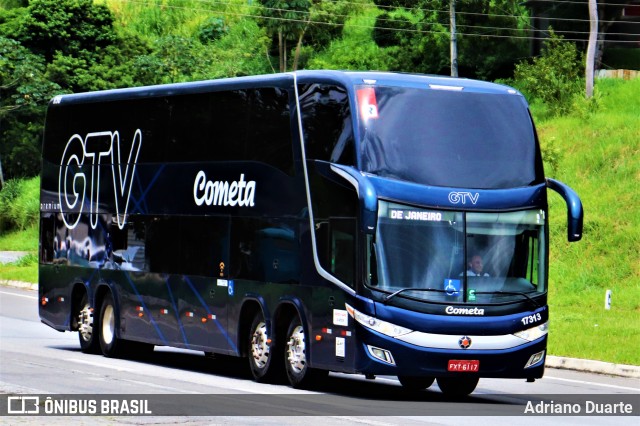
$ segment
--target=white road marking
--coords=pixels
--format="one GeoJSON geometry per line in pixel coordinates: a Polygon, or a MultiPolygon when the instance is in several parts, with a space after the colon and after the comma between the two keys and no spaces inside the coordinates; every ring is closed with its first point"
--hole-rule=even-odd
{"type": "Polygon", "coordinates": [[[624,390],[628,390],[637,392],[640,391],[640,388],[627,387],[615,385],[606,384],[594,382],[562,378],[545,375],[544,378],[547,379],[553,379],[553,380],[569,382],[573,383],[589,385],[605,387],[619,389],[624,390]]]}
{"type": "Polygon", "coordinates": [[[71,358],[67,358],[66,361],[79,363],[82,364],[89,365],[101,368],[111,369],[119,371],[128,372],[136,372],[137,370],[130,368],[115,366],[99,362],[95,362],[87,360],[71,358]]]}
{"type": "Polygon", "coordinates": [[[2,291],[0,291],[0,294],[4,294],[13,296],[26,298],[36,300],[39,298],[35,296],[33,296],[20,294],[2,291]]]}

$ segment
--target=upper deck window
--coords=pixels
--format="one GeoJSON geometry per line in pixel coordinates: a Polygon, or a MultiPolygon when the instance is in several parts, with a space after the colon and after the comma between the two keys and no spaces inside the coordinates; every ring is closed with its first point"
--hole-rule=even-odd
{"type": "Polygon", "coordinates": [[[521,187],[543,182],[542,166],[532,122],[526,106],[520,97],[512,94],[493,94],[382,86],[361,86],[356,88],[357,93],[361,140],[360,145],[361,169],[380,176],[436,186],[487,189],[521,187]]]}
{"type": "Polygon", "coordinates": [[[251,161],[264,163],[293,175],[293,152],[289,98],[289,92],[279,87],[259,87],[233,90],[221,90],[199,93],[179,94],[168,96],[131,97],[120,101],[98,102],[93,104],[79,103],[49,109],[43,156],[45,160],[57,164],[61,161],[64,150],[71,136],[77,134],[84,138],[86,134],[99,131],[117,131],[122,141],[129,144],[138,128],[141,132],[142,146],[138,163],[174,163],[251,161]]]}
{"type": "Polygon", "coordinates": [[[326,84],[309,84],[299,86],[302,123],[305,145],[305,152],[308,159],[320,160],[349,165],[355,165],[352,122],[347,91],[342,87],[326,84]]]}

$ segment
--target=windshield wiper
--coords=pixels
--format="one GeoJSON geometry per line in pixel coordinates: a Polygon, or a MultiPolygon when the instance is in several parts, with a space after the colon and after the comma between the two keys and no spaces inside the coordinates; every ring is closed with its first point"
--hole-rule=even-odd
{"type": "Polygon", "coordinates": [[[529,301],[530,301],[535,308],[539,308],[542,306],[541,305],[528,295],[526,293],[522,292],[500,291],[491,291],[477,292],[476,290],[475,295],[482,294],[487,294],[494,295],[494,294],[501,295],[519,295],[524,297],[529,301]]]}
{"type": "Polygon", "coordinates": [[[384,297],[383,302],[385,304],[386,304],[393,298],[401,293],[405,292],[406,291],[414,291],[431,292],[446,293],[446,291],[445,290],[429,288],[403,288],[401,289],[396,291],[384,297]]]}
{"type": "MultiPolygon", "coordinates": [[[[388,295],[383,298],[383,304],[387,304],[391,299],[400,294],[407,291],[433,292],[444,293],[448,292],[445,290],[429,288],[402,288],[388,295]]],[[[526,293],[522,292],[496,291],[486,291],[484,292],[475,292],[476,295],[482,294],[499,295],[518,295],[522,296],[528,300],[535,308],[539,308],[542,306],[528,295],[526,293]]]]}

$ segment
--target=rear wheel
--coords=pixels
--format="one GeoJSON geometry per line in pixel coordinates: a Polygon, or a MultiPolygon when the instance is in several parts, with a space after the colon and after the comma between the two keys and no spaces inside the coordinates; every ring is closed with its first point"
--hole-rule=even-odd
{"type": "Polygon", "coordinates": [[[100,313],[100,321],[99,334],[100,346],[103,354],[108,357],[116,357],[124,355],[126,343],[116,336],[117,318],[117,310],[112,296],[109,292],[105,297],[101,306],[100,313]]]}
{"type": "Polygon", "coordinates": [[[479,379],[478,377],[441,377],[437,379],[437,383],[442,392],[446,395],[456,397],[466,396],[472,393],[475,389],[478,383],[479,379]]]}
{"type": "Polygon", "coordinates": [[[267,382],[273,380],[277,375],[277,364],[274,360],[276,349],[274,342],[268,332],[266,322],[261,312],[257,312],[252,322],[248,339],[248,346],[250,370],[255,381],[260,382],[267,382]]]}
{"type": "Polygon", "coordinates": [[[94,315],[94,311],[89,303],[87,294],[85,293],[82,297],[79,306],[79,310],[76,315],[80,347],[82,352],[85,353],[95,354],[100,352],[100,346],[99,339],[97,334],[98,330],[94,315]]]}
{"type": "Polygon", "coordinates": [[[313,382],[321,379],[327,375],[328,371],[319,370],[309,368],[307,355],[308,349],[305,337],[305,330],[300,320],[296,315],[292,320],[288,328],[287,337],[285,344],[285,368],[287,377],[289,382],[294,388],[298,388],[306,386],[313,382]]]}
{"type": "Polygon", "coordinates": [[[429,388],[433,383],[435,379],[432,377],[407,376],[406,376],[398,376],[398,379],[405,389],[413,391],[423,390],[429,388]]]}

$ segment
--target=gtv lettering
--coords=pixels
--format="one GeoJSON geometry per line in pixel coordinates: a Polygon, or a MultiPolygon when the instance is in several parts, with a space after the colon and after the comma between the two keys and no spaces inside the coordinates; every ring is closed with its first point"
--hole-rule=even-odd
{"type": "Polygon", "coordinates": [[[468,201],[475,205],[479,198],[479,193],[475,193],[473,194],[469,192],[450,192],[448,196],[449,202],[453,204],[464,204],[468,201]]]}
{"type": "Polygon", "coordinates": [[[62,155],[58,186],[59,202],[61,213],[72,211],[77,214],[75,221],[68,223],[66,215],[61,215],[65,224],[69,229],[75,228],[79,222],[81,214],[85,208],[85,198],[89,189],[89,212],[91,228],[96,229],[98,222],[98,207],[100,202],[101,168],[101,163],[110,157],[117,222],[120,229],[124,228],[138,156],[141,148],[142,136],[141,130],[137,129],[134,134],[128,158],[123,166],[121,162],[121,150],[120,137],[118,131],[111,131],[89,133],[83,138],[77,134],[73,135],[69,140],[62,155]],[[88,178],[85,172],[85,165],[89,166],[90,174],[88,178]]]}

